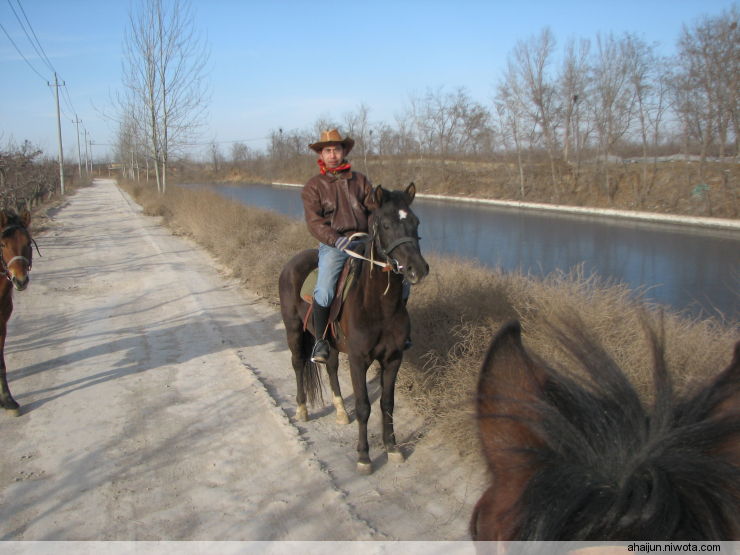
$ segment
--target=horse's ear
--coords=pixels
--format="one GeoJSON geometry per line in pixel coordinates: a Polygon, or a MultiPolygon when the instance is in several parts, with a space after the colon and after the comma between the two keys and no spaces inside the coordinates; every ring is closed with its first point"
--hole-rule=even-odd
{"type": "Polygon", "coordinates": [[[535,443],[539,443],[534,431],[527,425],[538,421],[535,405],[541,394],[542,386],[547,378],[546,370],[529,356],[522,345],[520,322],[514,321],[505,325],[497,334],[492,341],[482,367],[478,384],[477,413],[482,442],[489,462],[494,463],[501,449],[516,449],[530,447],[535,443]]]}
{"type": "Polygon", "coordinates": [[[737,415],[740,404],[740,341],[738,341],[734,348],[733,358],[728,367],[715,377],[709,388],[715,392],[719,401],[711,410],[711,417],[721,417],[733,414],[737,415]]]}
{"type": "Polygon", "coordinates": [[[406,197],[407,195],[407,200],[408,204],[411,204],[414,198],[416,193],[416,189],[415,185],[412,181],[407,187],[405,191],[406,197]]]}
{"type": "Polygon", "coordinates": [[[28,228],[30,224],[31,220],[31,212],[27,209],[26,209],[21,212],[20,217],[21,222],[25,228],[28,228]]]}
{"type": "Polygon", "coordinates": [[[5,211],[0,209],[0,228],[5,228],[7,224],[8,219],[5,211]]]}
{"type": "Polygon", "coordinates": [[[376,207],[378,207],[382,206],[384,197],[384,193],[385,193],[381,185],[378,185],[375,189],[373,193],[373,197],[376,205],[376,207]]]}
{"type": "Polygon", "coordinates": [[[536,461],[529,453],[542,444],[536,429],[541,418],[537,411],[537,402],[541,395],[542,386],[547,378],[546,370],[529,356],[522,345],[520,323],[515,321],[504,326],[493,339],[482,367],[478,383],[477,416],[481,443],[493,480],[491,487],[477,503],[471,523],[471,532],[474,538],[481,540],[498,540],[513,539],[520,525],[517,506],[527,484],[536,469],[536,461]]]}

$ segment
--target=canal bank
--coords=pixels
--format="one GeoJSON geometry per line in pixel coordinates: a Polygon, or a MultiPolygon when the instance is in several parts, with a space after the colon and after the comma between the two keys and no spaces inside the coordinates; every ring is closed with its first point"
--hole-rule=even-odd
{"type": "MultiPolygon", "coordinates": [[[[417,193],[417,197],[423,199],[462,202],[475,204],[567,214],[595,216],[603,216],[611,218],[657,223],[675,224],[696,226],[702,228],[740,231],[740,220],[734,219],[703,217],[682,216],[650,212],[582,207],[565,205],[486,199],[475,197],[429,194],[417,193]]],[[[272,185],[302,188],[303,184],[273,182],[272,185]]]]}

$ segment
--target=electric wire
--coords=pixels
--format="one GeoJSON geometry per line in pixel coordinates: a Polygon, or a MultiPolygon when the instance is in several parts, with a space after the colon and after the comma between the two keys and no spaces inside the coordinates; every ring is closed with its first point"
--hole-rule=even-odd
{"type": "MultiPolygon", "coordinates": [[[[50,60],[34,29],[20,0],[15,1],[25,21],[25,25],[14,7],[11,0],[6,0],[25,35],[41,61],[45,64],[47,68],[59,77],[55,67],[50,60]]],[[[61,105],[60,110],[62,115],[72,123],[77,123],[78,118],[77,111],[74,106],[69,89],[63,79],[61,85],[58,84],[52,85],[49,79],[44,76],[26,57],[7,31],[4,26],[0,22],[0,27],[3,31],[15,49],[33,71],[46,82],[51,93],[51,86],[57,86],[62,88],[62,98],[64,103],[69,110],[74,116],[70,116],[61,105]]]]}
{"type": "MultiPolygon", "coordinates": [[[[10,0],[7,0],[8,4],[13,12],[16,19],[20,25],[29,42],[36,52],[39,58],[53,73],[55,70],[42,48],[36,37],[36,43],[31,37],[27,29],[10,0]]],[[[32,28],[29,21],[28,25],[35,38],[36,36],[32,28]]],[[[18,1],[18,5],[22,11],[22,7],[18,1]]],[[[25,21],[28,21],[27,17],[25,21]]]]}
{"type": "Polygon", "coordinates": [[[0,22],[0,27],[3,31],[15,49],[18,53],[23,59],[26,63],[43,81],[48,83],[49,79],[45,77],[35,68],[18,47],[4,26],[0,22]]]}

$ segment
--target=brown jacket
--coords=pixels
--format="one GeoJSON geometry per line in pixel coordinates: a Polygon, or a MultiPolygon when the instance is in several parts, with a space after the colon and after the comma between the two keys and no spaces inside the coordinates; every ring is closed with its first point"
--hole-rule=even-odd
{"type": "Polygon", "coordinates": [[[335,176],[329,173],[312,177],[304,186],[301,194],[303,202],[306,222],[310,233],[322,243],[332,246],[340,236],[348,236],[356,232],[368,232],[368,217],[372,196],[372,184],[362,173],[351,171],[344,171],[335,176]]]}

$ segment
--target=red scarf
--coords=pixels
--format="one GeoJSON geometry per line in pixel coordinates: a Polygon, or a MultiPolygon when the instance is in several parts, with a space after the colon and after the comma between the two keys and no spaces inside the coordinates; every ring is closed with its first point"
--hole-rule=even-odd
{"type": "Polygon", "coordinates": [[[346,171],[351,169],[351,164],[345,160],[343,164],[331,169],[327,168],[323,160],[320,157],[317,161],[320,168],[321,175],[326,175],[328,171],[333,174],[336,174],[340,172],[346,171]]]}

